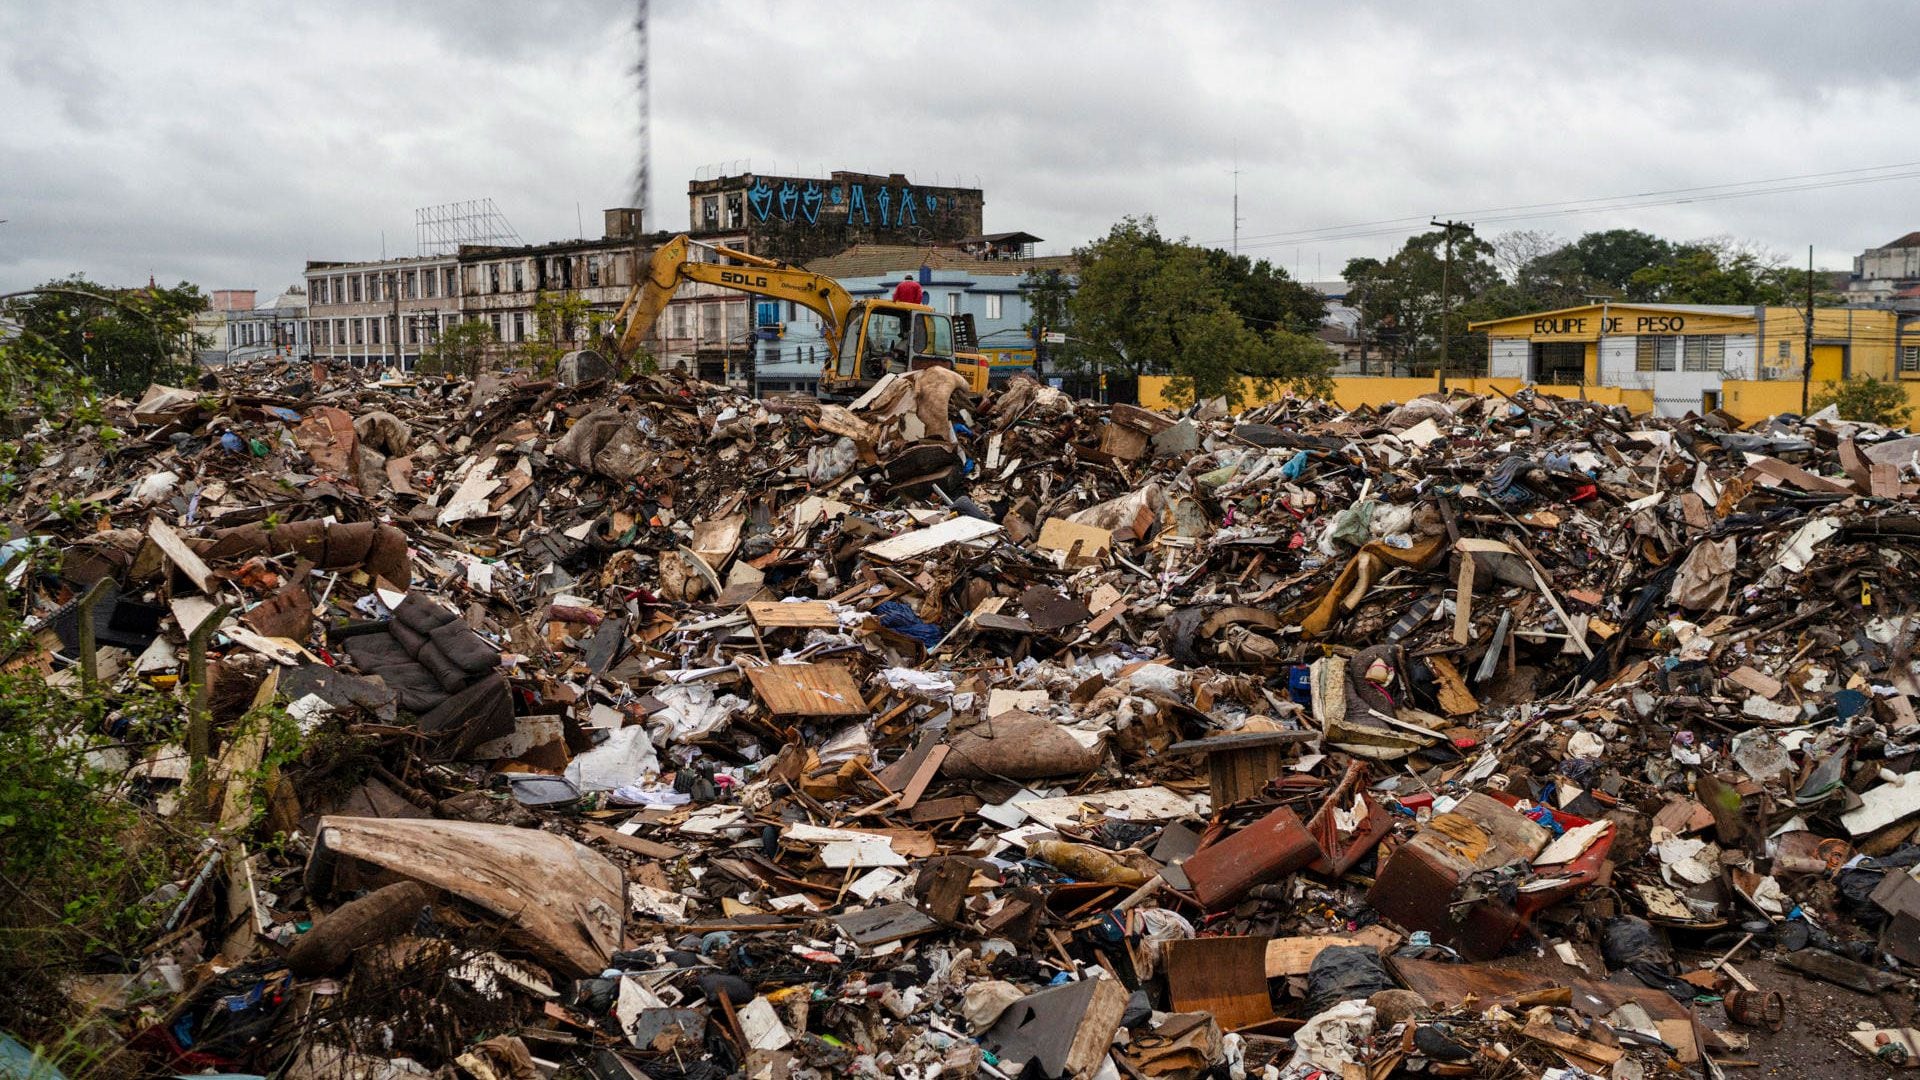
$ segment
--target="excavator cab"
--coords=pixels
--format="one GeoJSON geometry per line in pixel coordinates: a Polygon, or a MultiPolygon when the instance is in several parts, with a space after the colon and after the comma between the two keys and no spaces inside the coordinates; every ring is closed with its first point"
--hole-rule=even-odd
{"type": "Polygon", "coordinates": [[[949,316],[937,313],[927,306],[890,301],[870,301],[856,304],[848,316],[837,353],[837,365],[832,382],[846,388],[869,385],[890,372],[902,373],[930,366],[955,366],[953,326],[949,316]]]}

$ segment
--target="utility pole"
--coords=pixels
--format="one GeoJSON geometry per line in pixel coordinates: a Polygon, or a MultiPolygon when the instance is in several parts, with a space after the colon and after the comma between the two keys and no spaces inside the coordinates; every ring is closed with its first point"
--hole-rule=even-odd
{"type": "Polygon", "coordinates": [[[1440,322],[1440,354],[1438,366],[1438,388],[1441,393],[1446,393],[1449,358],[1448,329],[1447,323],[1450,309],[1450,284],[1453,236],[1456,229],[1463,229],[1471,236],[1473,232],[1473,224],[1449,221],[1430,220],[1430,224],[1444,229],[1445,254],[1443,269],[1440,322]]]}
{"type": "Polygon", "coordinates": [[[1803,368],[1801,415],[1806,417],[1810,406],[1810,385],[1814,362],[1814,280],[1813,245],[1809,244],[1809,252],[1806,291],[1805,354],[1803,368]]]}

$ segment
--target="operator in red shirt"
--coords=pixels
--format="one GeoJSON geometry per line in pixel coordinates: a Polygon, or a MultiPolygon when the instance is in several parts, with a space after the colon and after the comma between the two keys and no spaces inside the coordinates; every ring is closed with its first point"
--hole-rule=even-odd
{"type": "Polygon", "coordinates": [[[924,303],[924,291],[922,287],[914,276],[910,275],[895,286],[892,295],[892,300],[906,303],[919,304],[924,303]]]}

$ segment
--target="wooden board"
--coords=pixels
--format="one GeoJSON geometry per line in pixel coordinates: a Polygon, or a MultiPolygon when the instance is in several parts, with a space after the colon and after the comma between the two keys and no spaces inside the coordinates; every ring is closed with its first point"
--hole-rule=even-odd
{"type": "Polygon", "coordinates": [[[1172,1012],[1206,1012],[1212,1014],[1222,1029],[1229,1031],[1274,1018],[1266,980],[1266,938],[1249,936],[1184,939],[1166,942],[1163,963],[1172,1012]]]}
{"type": "Polygon", "coordinates": [[[756,694],[775,716],[865,716],[869,711],[857,684],[843,665],[824,664],[780,664],[748,669],[747,674],[756,694]]]}
{"type": "Polygon", "coordinates": [[[947,744],[941,743],[933,746],[901,793],[900,800],[894,808],[894,812],[906,812],[912,810],[919,802],[928,787],[938,774],[940,768],[951,749],[947,744]]]}
{"type": "MultiPolygon", "coordinates": [[[[1437,697],[1444,712],[1450,716],[1467,716],[1479,711],[1479,703],[1468,688],[1467,684],[1449,659],[1443,656],[1433,656],[1426,659],[1435,677],[1437,697]]],[[[1471,566],[1471,559],[1463,560],[1463,565],[1471,566]]]]}
{"type": "Polygon", "coordinates": [[[955,820],[978,810],[983,804],[978,796],[962,795],[921,802],[908,812],[909,819],[917,824],[955,820]]]}
{"type": "Polygon", "coordinates": [[[868,545],[865,549],[865,554],[888,561],[902,561],[924,555],[953,544],[979,539],[1003,531],[999,524],[964,515],[943,521],[929,527],[908,532],[868,545]]]}
{"type": "Polygon", "coordinates": [[[750,618],[755,625],[763,629],[776,628],[811,628],[838,629],[839,619],[827,601],[770,602],[766,601],[750,601],[745,605],[750,618]]]}
{"type": "Polygon", "coordinates": [[[580,823],[580,830],[587,839],[598,840],[625,851],[655,859],[673,859],[681,857],[684,853],[680,849],[651,840],[622,833],[614,829],[591,823],[580,823]]]}
{"type": "Polygon", "coordinates": [[[1325,948],[1339,946],[1370,945],[1380,952],[1398,945],[1401,936],[1375,923],[1351,935],[1318,935],[1272,939],[1267,942],[1265,953],[1265,970],[1268,978],[1308,974],[1314,959],[1325,948]]]}
{"type": "Polygon", "coordinates": [[[1580,1060],[1580,1064],[1597,1063],[1602,1066],[1610,1066],[1625,1054],[1623,1050],[1562,1032],[1545,1022],[1534,1022],[1523,1029],[1523,1035],[1580,1060]]]}
{"type": "Polygon", "coordinates": [[[215,591],[217,580],[214,573],[178,533],[169,526],[156,518],[149,521],[147,537],[154,542],[173,564],[181,570],[202,592],[211,593],[215,591]]]}
{"type": "Polygon", "coordinates": [[[1063,518],[1051,517],[1043,523],[1036,544],[1040,549],[1064,552],[1075,558],[1096,559],[1112,547],[1112,532],[1106,529],[1072,522],[1063,518]]]}
{"type": "Polygon", "coordinates": [[[940,924],[930,916],[908,903],[898,902],[876,908],[863,910],[836,917],[831,922],[854,944],[864,947],[871,947],[940,929],[940,924]]]}

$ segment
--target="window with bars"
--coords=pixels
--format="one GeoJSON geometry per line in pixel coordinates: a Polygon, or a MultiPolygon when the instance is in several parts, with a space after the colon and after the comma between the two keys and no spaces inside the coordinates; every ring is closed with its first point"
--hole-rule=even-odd
{"type": "Polygon", "coordinates": [[[1713,372],[1723,369],[1725,356],[1725,335],[1705,335],[1684,337],[1682,369],[1689,372],[1713,372]]]}
{"type": "Polygon", "coordinates": [[[1671,372],[1677,370],[1679,350],[1679,338],[1671,336],[1642,335],[1636,339],[1636,370],[1644,372],[1671,372]]]}
{"type": "Polygon", "coordinates": [[[1902,372],[1920,372],[1920,345],[1901,346],[1898,369],[1902,372]]]}

